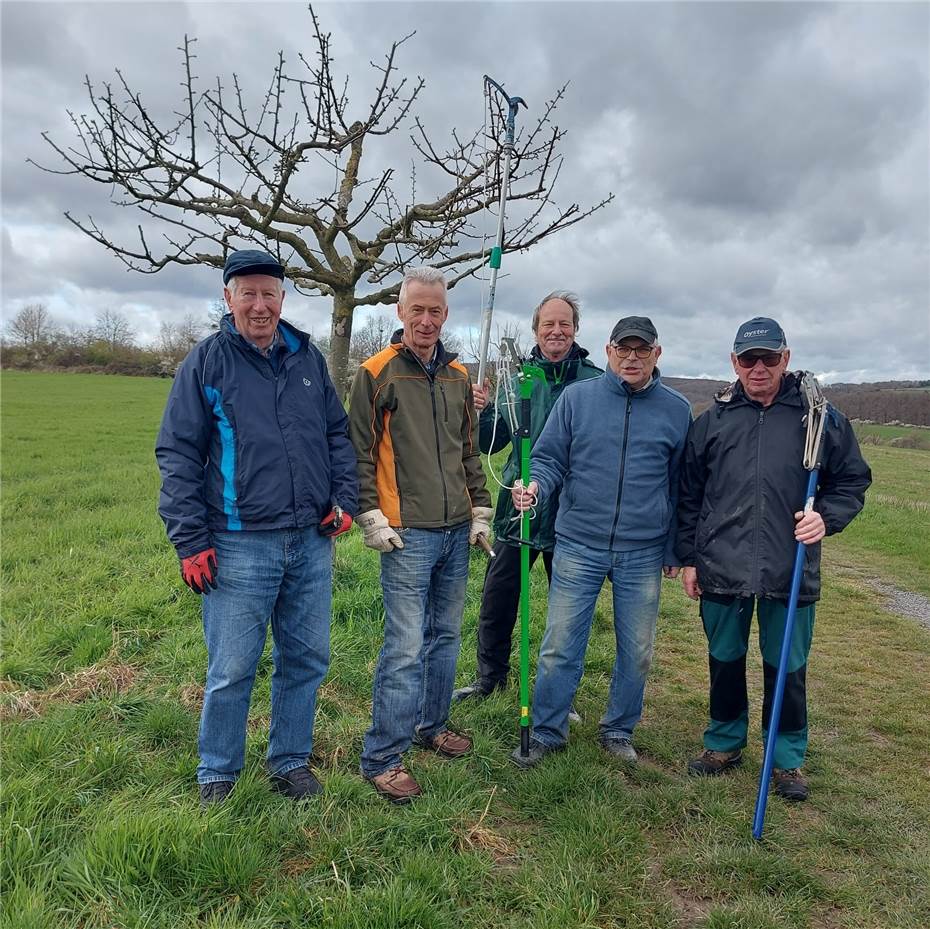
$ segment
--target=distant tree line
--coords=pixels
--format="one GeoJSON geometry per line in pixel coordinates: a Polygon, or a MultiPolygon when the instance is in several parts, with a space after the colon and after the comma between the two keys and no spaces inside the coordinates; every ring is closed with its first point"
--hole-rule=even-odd
{"type": "MultiPolygon", "coordinates": [[[[161,322],[158,336],[150,344],[140,344],[134,329],[125,314],[112,309],[103,310],[88,326],[62,327],[41,303],[25,305],[5,324],[2,343],[4,366],[11,368],[57,369],[143,376],[172,376],[180,363],[196,343],[218,327],[226,309],[223,301],[215,301],[201,320],[189,313],[179,323],[161,322]]],[[[352,334],[349,369],[351,373],[363,361],[387,346],[393,333],[400,325],[396,317],[386,311],[368,317],[352,334]]],[[[443,344],[452,352],[462,352],[462,342],[452,333],[443,333],[443,344]]],[[[325,355],[329,350],[328,338],[315,339],[315,343],[325,355]]]]}
{"type": "MultiPolygon", "coordinates": [[[[42,303],[25,305],[5,324],[2,340],[3,362],[5,367],[73,370],[147,376],[171,376],[188,352],[202,338],[218,328],[226,307],[222,301],[214,301],[201,319],[190,313],[178,322],[161,322],[158,336],[150,344],[139,344],[137,335],[127,317],[117,310],[105,309],[86,327],[61,327],[42,303]]],[[[850,419],[883,424],[907,424],[930,427],[930,379],[926,380],[833,385],[824,389],[828,399],[850,419]]],[[[400,323],[392,313],[382,312],[368,316],[363,324],[353,329],[348,366],[349,375],[365,359],[386,347],[400,323]]],[[[726,382],[703,379],[668,378],[664,379],[691,401],[696,416],[712,403],[714,395],[726,382]]],[[[443,345],[467,362],[478,355],[473,337],[466,345],[453,331],[443,332],[443,345]]],[[[521,346],[526,341],[515,327],[497,333],[516,337],[521,346]]],[[[328,337],[313,340],[325,355],[329,350],[328,337]]]]}
{"type": "Polygon", "coordinates": [[[51,368],[146,376],[170,376],[195,343],[207,333],[211,325],[209,318],[202,321],[189,314],[177,323],[162,321],[157,338],[150,344],[139,344],[136,331],[123,313],[113,309],[103,309],[88,326],[65,326],[59,324],[42,303],[25,305],[5,323],[3,335],[3,363],[6,368],[51,368]]]}
{"type": "MultiPolygon", "coordinates": [[[[930,427],[930,380],[883,382],[860,384],[838,384],[823,388],[828,400],[849,419],[882,424],[906,424],[930,427]]],[[[714,395],[726,385],[725,381],[668,377],[663,379],[667,384],[685,395],[691,403],[696,417],[713,403],[714,395]]]]}
{"type": "Polygon", "coordinates": [[[884,382],[880,384],[852,385],[842,385],[826,388],[825,393],[829,401],[850,419],[883,424],[906,424],[930,427],[930,380],[907,382],[884,382]]]}

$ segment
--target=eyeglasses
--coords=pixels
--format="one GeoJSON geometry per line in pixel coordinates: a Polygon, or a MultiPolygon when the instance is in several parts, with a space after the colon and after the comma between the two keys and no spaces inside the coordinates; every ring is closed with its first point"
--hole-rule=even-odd
{"type": "Polygon", "coordinates": [[[611,343],[611,346],[617,354],[619,358],[625,358],[635,354],[636,359],[645,360],[654,352],[655,345],[646,345],[633,347],[615,343],[611,343]]]}
{"type": "Polygon", "coordinates": [[[779,365],[783,358],[783,352],[763,352],[761,353],[746,353],[737,356],[737,364],[744,369],[752,369],[756,364],[760,359],[766,368],[773,368],[779,365]]]}

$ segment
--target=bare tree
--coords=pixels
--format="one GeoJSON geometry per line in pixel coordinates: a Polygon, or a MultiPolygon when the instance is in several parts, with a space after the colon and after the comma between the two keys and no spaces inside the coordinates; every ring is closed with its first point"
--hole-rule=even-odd
{"type": "MultiPolygon", "coordinates": [[[[511,338],[515,340],[517,352],[523,358],[528,356],[533,344],[519,322],[511,319],[506,321],[503,325],[495,324],[495,334],[491,341],[491,345],[498,358],[502,350],[502,338],[511,338]]],[[[468,333],[467,340],[461,350],[474,360],[478,361],[480,338],[480,331],[471,328],[468,333]]]]}
{"type": "Polygon", "coordinates": [[[394,331],[400,324],[398,320],[387,313],[382,312],[368,317],[363,325],[352,333],[350,356],[357,364],[387,347],[394,331]]]}
{"type": "Polygon", "coordinates": [[[93,337],[97,340],[104,343],[113,351],[133,345],[135,333],[126,317],[117,311],[110,309],[106,309],[96,317],[92,329],[93,337]]]}
{"type": "Polygon", "coordinates": [[[211,304],[208,314],[209,324],[209,329],[213,331],[219,330],[223,316],[229,311],[226,303],[222,300],[214,300],[211,304]]]}
{"type": "MultiPolygon", "coordinates": [[[[76,174],[111,188],[113,203],[138,209],[162,231],[163,242],[155,248],[140,224],[137,244],[115,241],[90,216],[83,222],[66,212],[68,220],[135,270],[153,274],[170,263],[222,267],[229,249],[255,243],[275,253],[298,288],[333,300],[329,364],[336,384],[344,389],[354,310],[358,306],[396,303],[400,272],[410,264],[430,263],[447,271],[450,287],[486,264],[486,244],[474,221],[499,201],[503,160],[502,112],[495,98],[489,97],[490,126],[462,136],[454,130],[445,146],[435,144],[412,109],[425,81],[401,76],[395,59],[410,35],[392,43],[381,63],[372,63],[376,79],[371,101],[360,108],[349,107],[348,82],[334,74],[330,38],[310,8],[316,44],[312,55],[300,54],[296,73],[280,51],[261,102],[251,109],[237,75],[202,87],[195,73],[194,39],[185,36],[181,46],[183,95],[174,118],[162,125],[119,70],[114,82],[96,86],[86,77],[89,113],[69,113],[76,140],[70,145],[42,135],[66,165],[53,173],[76,174]],[[394,167],[362,168],[363,151],[408,126],[416,159],[400,191],[394,167]]],[[[610,194],[592,207],[558,206],[551,196],[563,161],[558,149],[564,133],[552,120],[566,89],[561,87],[517,139],[508,201],[516,208],[504,241],[504,251],[523,250],[584,218],[613,199],[610,194]]]]}
{"type": "Polygon", "coordinates": [[[187,314],[179,323],[161,322],[157,345],[160,352],[171,357],[181,360],[200,339],[204,328],[191,314],[187,314]]]}
{"type": "Polygon", "coordinates": [[[7,328],[10,336],[14,342],[28,348],[32,348],[48,343],[54,336],[54,326],[50,315],[46,307],[41,303],[25,305],[8,321],[7,328]]]}

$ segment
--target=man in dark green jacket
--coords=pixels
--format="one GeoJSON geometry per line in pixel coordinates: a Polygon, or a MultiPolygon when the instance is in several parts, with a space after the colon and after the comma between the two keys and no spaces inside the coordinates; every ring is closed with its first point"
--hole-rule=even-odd
{"type": "MultiPolygon", "coordinates": [[[[508,492],[502,492],[498,498],[494,522],[494,557],[488,563],[479,618],[476,681],[454,692],[453,700],[487,696],[495,689],[505,687],[509,669],[509,660],[520,590],[520,521],[508,492]]],[[[534,383],[531,399],[531,443],[535,444],[556,401],[570,383],[602,375],[604,371],[588,360],[588,352],[575,342],[579,321],[578,297],[568,291],[556,291],[543,298],[533,313],[532,328],[536,341],[531,353],[532,363],[545,371],[546,381],[534,383]]],[[[520,475],[520,439],[514,439],[516,408],[508,399],[506,390],[500,385],[496,403],[488,403],[488,387],[475,385],[474,389],[475,405],[481,412],[479,423],[479,445],[482,453],[494,454],[512,443],[512,451],[502,474],[503,484],[509,488],[520,475]]],[[[530,526],[530,564],[542,553],[547,575],[551,576],[552,553],[555,543],[554,526],[558,500],[554,498],[540,503],[530,526]]],[[[519,387],[515,382],[512,386],[513,396],[519,397],[519,387]]]]}

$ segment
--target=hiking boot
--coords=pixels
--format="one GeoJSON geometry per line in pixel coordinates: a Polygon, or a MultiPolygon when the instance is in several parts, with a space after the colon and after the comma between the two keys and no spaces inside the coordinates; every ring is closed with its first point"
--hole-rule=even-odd
{"type": "Polygon", "coordinates": [[[638,756],[629,738],[620,737],[618,738],[606,738],[601,740],[600,744],[607,753],[620,760],[628,763],[635,764],[638,760],[638,756]]]}
{"type": "Polygon", "coordinates": [[[535,739],[531,739],[527,756],[521,755],[521,747],[519,746],[511,753],[510,758],[513,763],[522,768],[526,769],[535,767],[545,756],[561,749],[564,746],[550,746],[535,739]]]}
{"type": "Polygon", "coordinates": [[[582,724],[582,717],[577,711],[573,704],[571,704],[569,710],[568,716],[568,720],[570,724],[582,724]]]}
{"type": "Polygon", "coordinates": [[[728,769],[739,766],[742,762],[741,750],[730,752],[719,752],[708,749],[704,749],[699,756],[689,761],[687,768],[689,774],[695,776],[718,776],[728,769]]]}
{"type": "Polygon", "coordinates": [[[481,679],[477,679],[471,684],[453,691],[451,699],[453,703],[460,702],[467,699],[473,698],[480,701],[491,695],[495,689],[500,690],[504,689],[504,682],[492,683],[487,682],[481,679]]]}
{"type": "Polygon", "coordinates": [[[774,768],[772,779],[775,794],[786,800],[796,802],[801,802],[808,800],[809,790],[808,783],[800,768],[786,769],[774,768]]]}
{"type": "Polygon", "coordinates": [[[430,739],[426,739],[419,741],[422,746],[433,750],[444,757],[452,759],[460,757],[472,750],[472,742],[470,738],[447,729],[437,734],[430,739]]]}
{"type": "Polygon", "coordinates": [[[420,786],[402,764],[379,774],[371,777],[366,777],[374,787],[378,794],[395,804],[406,804],[422,794],[420,786]]]}
{"type": "Polygon", "coordinates": [[[206,783],[200,785],[199,789],[200,805],[202,809],[206,809],[211,806],[218,805],[224,802],[234,787],[234,781],[214,781],[206,783]]]}
{"type": "Polygon", "coordinates": [[[300,767],[288,771],[283,774],[271,776],[271,787],[288,798],[295,800],[302,800],[321,793],[323,789],[320,783],[307,767],[300,767]]]}

